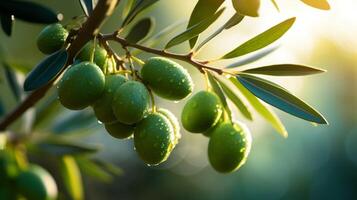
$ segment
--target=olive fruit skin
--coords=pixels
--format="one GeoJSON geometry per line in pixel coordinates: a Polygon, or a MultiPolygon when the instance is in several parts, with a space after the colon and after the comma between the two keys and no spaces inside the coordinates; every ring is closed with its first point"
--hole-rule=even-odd
{"type": "Polygon", "coordinates": [[[51,175],[47,171],[41,167],[36,165],[31,165],[27,170],[20,173],[16,180],[16,185],[19,193],[29,200],[53,200],[57,199],[57,186],[55,181],[51,175]]]}
{"type": "Polygon", "coordinates": [[[126,82],[127,80],[124,76],[116,74],[111,74],[113,75],[106,75],[105,78],[105,88],[103,93],[101,97],[94,103],[93,108],[93,109],[98,120],[104,123],[108,123],[117,121],[117,120],[112,109],[112,102],[114,94],[114,93],[118,87],[119,88],[122,84],[126,82]]]}
{"type": "Polygon", "coordinates": [[[212,167],[217,171],[223,173],[227,173],[232,172],[240,168],[245,162],[247,158],[250,151],[251,145],[251,137],[249,129],[245,125],[241,123],[235,122],[236,123],[228,122],[223,122],[214,130],[210,138],[208,148],[208,153],[209,161],[212,167]]]}
{"type": "Polygon", "coordinates": [[[101,70],[98,66],[93,63],[87,62],[82,62],[72,66],[65,72],[58,85],[58,94],[61,104],[65,107],[69,109],[76,110],[80,110],[94,103],[103,94],[105,87],[105,77],[101,70]]]}
{"type": "Polygon", "coordinates": [[[125,139],[129,138],[133,135],[135,127],[131,125],[127,125],[120,122],[115,122],[113,123],[109,123],[104,125],[108,133],[113,137],[119,139],[125,139]]]}
{"type": "Polygon", "coordinates": [[[181,117],[181,121],[184,128],[188,131],[194,133],[202,133],[206,131],[217,123],[222,114],[222,106],[220,100],[218,96],[212,92],[208,91],[200,91],[187,101],[182,111],[181,117]]]}
{"type": "Polygon", "coordinates": [[[170,100],[180,100],[186,97],[192,93],[193,89],[193,82],[188,72],[179,64],[166,58],[160,57],[153,57],[148,59],[144,66],[143,66],[141,70],[141,74],[143,79],[151,88],[157,95],[163,98],[170,100]]]}
{"type": "Polygon", "coordinates": [[[181,137],[180,129],[180,125],[178,120],[174,114],[168,110],[163,108],[160,108],[156,111],[159,113],[165,116],[170,122],[174,130],[174,137],[175,135],[174,145],[176,145],[181,137]]]}
{"type": "Polygon", "coordinates": [[[258,13],[260,6],[260,0],[232,0],[233,6],[237,12],[243,15],[245,15],[253,17],[258,17],[259,15],[259,11],[258,13]]]}
{"type": "MultiPolygon", "coordinates": [[[[97,44],[94,53],[94,57],[93,62],[95,63],[103,70],[104,67],[107,59],[107,54],[106,50],[98,45],[97,44]]],[[[91,56],[93,51],[94,45],[93,41],[90,41],[85,45],[79,53],[76,58],[82,61],[91,61],[91,56]]]]}
{"type": "Polygon", "coordinates": [[[168,157],[174,147],[175,137],[173,128],[169,120],[163,115],[159,113],[151,113],[141,121],[138,123],[136,128],[134,132],[134,144],[137,152],[141,158],[144,162],[150,165],[156,165],[161,163],[165,161],[168,157]]]}
{"type": "Polygon", "coordinates": [[[128,81],[121,85],[115,92],[113,99],[112,109],[118,121],[126,124],[131,125],[136,123],[140,121],[147,114],[149,107],[149,102],[150,98],[149,93],[144,84],[136,81],[128,81]]]}
{"type": "Polygon", "coordinates": [[[52,24],[47,26],[42,30],[37,38],[37,45],[40,51],[45,54],[49,54],[53,53],[58,50],[61,49],[65,42],[68,36],[68,32],[61,24],[57,23],[56,24],[52,24]]]}

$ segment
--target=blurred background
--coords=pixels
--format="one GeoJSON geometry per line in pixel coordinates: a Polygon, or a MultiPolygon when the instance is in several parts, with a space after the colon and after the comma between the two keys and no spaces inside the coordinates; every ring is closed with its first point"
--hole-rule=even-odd
{"type": "MultiPolygon", "coordinates": [[[[201,135],[187,133],[182,129],[183,138],[166,163],[155,167],[148,167],[136,155],[131,140],[120,141],[110,137],[98,122],[91,120],[85,121],[86,125],[80,129],[64,123],[66,117],[78,114],[72,111],[59,112],[54,121],[46,121],[45,125],[60,133],[60,129],[67,128],[73,130],[71,134],[88,134],[85,142],[102,145],[102,151],[95,155],[122,168],[123,174],[117,177],[110,183],[102,183],[88,177],[84,177],[86,198],[91,200],[106,199],[220,199],[357,199],[357,40],[357,28],[356,24],[357,14],[357,1],[353,0],[330,1],[332,9],[328,11],[321,11],[307,6],[296,0],[287,1],[277,0],[281,11],[277,12],[270,1],[263,1],[260,18],[247,18],[238,26],[226,31],[207,45],[200,55],[202,59],[214,58],[230,50],[239,44],[289,17],[296,16],[297,20],[292,29],[278,42],[279,48],[272,54],[258,61],[243,67],[254,67],[271,64],[292,63],[309,65],[327,69],[328,73],[305,77],[289,77],[277,78],[265,77],[282,85],[324,114],[331,125],[315,126],[277,110],[289,133],[289,137],[284,139],[256,114],[254,122],[246,122],[252,132],[253,140],[252,150],[247,162],[240,170],[231,174],[219,174],[210,167],[207,158],[207,150],[208,138],[201,135]]],[[[43,26],[16,21],[12,38],[8,38],[0,31],[0,42],[7,59],[18,65],[32,67],[44,56],[36,48],[35,38],[43,26]]],[[[163,0],[142,15],[152,15],[156,20],[155,33],[174,22],[187,20],[196,2],[191,0],[163,0]]],[[[78,2],[72,0],[56,1],[36,0],[64,14],[64,23],[82,12],[78,2]]],[[[113,31],[121,22],[121,8],[117,8],[115,15],[103,26],[103,32],[113,31]]],[[[171,109],[178,117],[185,101],[174,103],[157,98],[161,107],[171,109]]],[[[202,89],[204,82],[202,75],[194,68],[183,63],[192,74],[196,84],[195,92],[202,89]]],[[[220,21],[209,29],[212,30],[224,22],[233,11],[227,1],[228,9],[220,21]]],[[[8,111],[15,106],[11,96],[2,97],[8,111]]],[[[181,46],[173,51],[184,52],[188,47],[181,46]]],[[[8,89],[0,85],[1,94],[5,94],[8,89]]],[[[241,120],[241,116],[235,112],[234,119],[241,120]]],[[[223,66],[236,60],[216,64],[223,66]]],[[[178,32],[184,30],[184,25],[178,28],[178,32]]],[[[151,55],[141,54],[143,59],[151,55]]],[[[169,40],[163,38],[163,44],[169,40]]],[[[201,39],[208,35],[203,33],[201,39]]]]}

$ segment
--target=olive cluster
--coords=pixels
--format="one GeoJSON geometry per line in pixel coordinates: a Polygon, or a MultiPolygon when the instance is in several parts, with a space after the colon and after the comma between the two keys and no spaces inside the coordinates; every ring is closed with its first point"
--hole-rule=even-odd
{"type": "Polygon", "coordinates": [[[17,199],[21,197],[30,200],[53,200],[57,199],[57,186],[55,181],[53,177],[46,170],[41,167],[37,165],[33,164],[22,169],[19,169],[12,161],[13,158],[7,153],[3,152],[0,152],[0,171],[1,175],[0,184],[0,199],[8,200],[17,199]]]}
{"type": "MultiPolygon", "coordinates": [[[[106,50],[90,41],[77,55],[74,63],[63,75],[58,85],[58,94],[61,104],[65,107],[72,110],[81,110],[91,105],[98,120],[103,123],[108,133],[115,138],[124,139],[133,137],[135,148],[140,157],[149,165],[156,165],[166,160],[181,136],[179,123],[175,116],[168,110],[161,108],[156,109],[153,100],[152,93],[169,100],[178,101],[188,97],[193,91],[193,82],[188,72],[179,64],[163,57],[153,57],[148,59],[137,73],[126,74],[116,70],[116,64],[107,54],[106,50]]],[[[242,124],[228,120],[224,116],[225,111],[219,98],[216,94],[210,91],[200,91],[187,101],[183,109],[181,119],[183,127],[188,131],[194,133],[202,133],[210,138],[208,150],[208,154],[211,165],[219,172],[231,172],[239,168],[245,161],[249,152],[251,142],[249,130],[242,124]]],[[[46,53],[50,53],[63,47],[67,35],[65,29],[58,25],[50,25],[40,35],[38,41],[39,49],[46,53]]]]}

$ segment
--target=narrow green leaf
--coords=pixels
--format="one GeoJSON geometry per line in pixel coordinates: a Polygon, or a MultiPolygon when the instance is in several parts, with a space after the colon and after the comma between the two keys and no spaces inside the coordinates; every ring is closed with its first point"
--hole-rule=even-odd
{"type": "Polygon", "coordinates": [[[258,50],[265,47],[274,42],[284,35],[291,27],[294,23],[296,18],[295,17],[284,21],[266,31],[251,39],[241,45],[225,55],[220,59],[228,59],[237,57],[242,56],[247,54],[258,50]]]}
{"type": "Polygon", "coordinates": [[[7,81],[14,96],[17,101],[19,101],[21,98],[22,89],[21,88],[18,81],[15,73],[12,69],[8,64],[4,62],[3,65],[5,70],[5,74],[7,81]]]}
{"type": "Polygon", "coordinates": [[[74,155],[78,155],[95,153],[99,150],[98,147],[92,145],[88,145],[71,142],[63,140],[50,140],[52,141],[44,142],[37,145],[42,149],[40,150],[42,150],[55,156],[74,155]]]}
{"type": "MultiPolygon", "coordinates": [[[[160,43],[167,37],[175,30],[185,23],[183,22],[185,21],[180,21],[170,25],[163,29],[152,37],[147,37],[141,41],[141,43],[145,43],[145,46],[149,47],[153,47],[158,44],[160,43]]],[[[143,51],[137,49],[133,49],[130,53],[134,56],[138,54],[143,51]]]]}
{"type": "Polygon", "coordinates": [[[154,20],[151,18],[144,18],[138,22],[132,27],[130,31],[126,37],[126,40],[130,43],[137,43],[147,37],[152,30],[154,25],[154,20]]]}
{"type": "Polygon", "coordinates": [[[80,200],[84,199],[83,192],[83,185],[82,180],[81,173],[75,159],[71,156],[63,156],[61,159],[60,166],[60,170],[63,181],[67,191],[71,198],[71,199],[76,200],[80,200]]]}
{"type": "Polygon", "coordinates": [[[12,28],[14,20],[15,19],[11,16],[13,15],[5,15],[1,14],[0,16],[1,22],[1,26],[6,35],[11,36],[12,32],[12,28]]]}
{"type": "Polygon", "coordinates": [[[229,29],[238,24],[243,20],[244,16],[237,13],[235,13],[227,22],[216,31],[212,34],[206,39],[201,43],[198,45],[197,49],[200,49],[206,44],[218,35],[225,30],[229,29]]]}
{"type": "Polygon", "coordinates": [[[240,90],[240,91],[246,98],[253,108],[267,121],[273,126],[273,128],[277,130],[279,134],[286,138],[288,135],[288,133],[285,128],[283,124],[279,118],[275,113],[262,103],[248,90],[236,79],[237,78],[232,77],[228,79],[240,90]]]}
{"type": "Polygon", "coordinates": [[[0,118],[5,115],[6,112],[5,109],[4,105],[1,99],[0,100],[0,118]]]}
{"type": "Polygon", "coordinates": [[[317,8],[323,10],[329,10],[330,8],[330,6],[327,0],[300,0],[304,3],[315,8],[317,8]]]}
{"type": "Polygon", "coordinates": [[[79,2],[84,13],[88,16],[91,14],[94,8],[94,4],[93,0],[79,0],[79,2]]]}
{"type": "Polygon", "coordinates": [[[47,57],[38,64],[29,74],[26,79],[24,83],[24,90],[26,91],[30,91],[38,89],[42,87],[54,79],[58,74],[64,67],[66,63],[68,58],[68,54],[66,50],[63,49],[56,52],[47,57]]]}
{"type": "Polygon", "coordinates": [[[264,79],[250,75],[245,74],[241,74],[236,77],[250,92],[267,103],[292,115],[293,115],[302,119],[320,124],[326,124],[328,123],[324,117],[320,113],[304,102],[290,93],[286,90],[278,85],[264,79]]]}
{"type": "Polygon", "coordinates": [[[17,18],[26,21],[34,23],[42,23],[47,24],[54,23],[58,22],[57,14],[48,8],[37,3],[26,1],[10,0],[6,0],[8,1],[0,1],[0,13],[8,15],[14,15],[16,19],[17,18]]]}
{"type": "Polygon", "coordinates": [[[95,159],[95,160],[92,161],[94,162],[100,167],[104,170],[116,176],[119,176],[123,174],[123,170],[120,168],[108,162],[107,162],[100,160],[95,159]]]}
{"type": "Polygon", "coordinates": [[[101,168],[98,164],[91,160],[87,158],[82,156],[83,157],[76,157],[77,162],[79,166],[79,167],[83,173],[94,178],[103,182],[107,183],[111,182],[113,178],[111,174],[101,168]]]}
{"type": "Polygon", "coordinates": [[[238,95],[238,94],[233,91],[227,84],[223,82],[224,81],[220,79],[216,77],[215,77],[219,82],[224,92],[227,96],[234,104],[243,115],[243,116],[249,120],[253,120],[252,114],[251,113],[248,107],[241,99],[238,95]]]}
{"type": "Polygon", "coordinates": [[[272,3],[278,12],[280,12],[280,9],[276,1],[277,0],[271,0],[272,3]]]}
{"type": "Polygon", "coordinates": [[[279,47],[280,46],[276,46],[276,47],[264,49],[260,51],[262,52],[254,53],[253,55],[247,56],[247,58],[242,59],[229,65],[226,67],[224,68],[235,68],[252,63],[265,57],[276,51],[279,47]]]}
{"type": "Polygon", "coordinates": [[[153,5],[159,1],[160,0],[137,0],[134,7],[131,10],[127,16],[124,20],[122,26],[123,27],[132,22],[135,17],[143,11],[153,5]]]}
{"type": "Polygon", "coordinates": [[[229,118],[231,118],[232,114],[232,113],[228,105],[227,100],[220,85],[219,84],[212,74],[212,73],[207,71],[208,80],[211,86],[214,93],[219,97],[224,108],[229,118]]]}
{"type": "Polygon", "coordinates": [[[56,122],[51,129],[55,134],[63,134],[75,132],[79,133],[79,130],[91,127],[91,125],[97,124],[97,120],[93,114],[94,113],[87,111],[89,110],[83,110],[85,111],[80,111],[71,113],[71,115],[61,120],[57,120],[56,122]]]}
{"type": "Polygon", "coordinates": [[[122,12],[122,18],[125,19],[125,18],[129,13],[132,8],[133,8],[135,1],[136,0],[127,0],[122,12]]]}
{"type": "MultiPolygon", "coordinates": [[[[188,29],[204,20],[213,13],[215,13],[224,2],[224,0],[199,0],[196,5],[194,9],[191,14],[187,28],[188,29]]],[[[190,39],[190,41],[189,41],[191,49],[194,47],[198,39],[198,35],[190,39]]]]}
{"type": "Polygon", "coordinates": [[[214,21],[216,21],[223,12],[224,10],[224,8],[222,8],[213,15],[212,15],[208,17],[204,20],[197,24],[187,29],[187,30],[180,34],[175,37],[169,41],[165,48],[166,49],[167,49],[182,43],[198,35],[208,28],[214,21]]]}
{"type": "Polygon", "coordinates": [[[248,69],[241,72],[252,74],[259,74],[277,76],[301,76],[315,74],[325,72],[325,70],[306,66],[291,64],[280,64],[276,65],[272,65],[250,69],[248,69]]]}

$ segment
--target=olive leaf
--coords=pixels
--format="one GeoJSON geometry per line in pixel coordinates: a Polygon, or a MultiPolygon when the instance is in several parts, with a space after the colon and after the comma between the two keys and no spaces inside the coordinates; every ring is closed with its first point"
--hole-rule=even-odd
{"type": "Polygon", "coordinates": [[[1,14],[0,17],[1,22],[1,26],[6,35],[11,36],[12,32],[13,22],[14,24],[14,19],[12,15],[7,15],[1,14]]]}
{"type": "Polygon", "coordinates": [[[133,7],[135,2],[135,0],[126,0],[126,2],[122,12],[122,17],[123,19],[128,15],[130,11],[133,7]]]}
{"type": "Polygon", "coordinates": [[[267,103],[277,108],[302,119],[320,124],[326,124],[328,123],[324,117],[320,113],[304,102],[290,93],[285,89],[278,85],[267,80],[261,78],[246,74],[241,74],[236,77],[250,92],[267,103]]]}
{"type": "Polygon", "coordinates": [[[227,96],[234,104],[243,115],[243,116],[249,120],[253,120],[253,118],[251,112],[248,107],[241,99],[236,92],[235,92],[222,80],[216,77],[215,76],[216,80],[220,83],[220,85],[224,92],[227,96]]]}
{"type": "Polygon", "coordinates": [[[271,110],[261,102],[260,102],[258,98],[256,97],[239,82],[235,77],[228,78],[238,89],[245,97],[252,107],[267,121],[268,121],[279,134],[286,138],[288,135],[288,133],[283,124],[277,115],[271,110]]]}
{"type": "Polygon", "coordinates": [[[71,198],[72,199],[76,200],[80,200],[84,199],[83,190],[83,185],[81,173],[77,164],[76,160],[71,156],[64,156],[60,158],[60,162],[59,167],[61,176],[67,191],[71,198]]]}
{"type": "Polygon", "coordinates": [[[178,35],[169,41],[166,46],[165,49],[167,49],[182,43],[198,35],[208,28],[212,23],[218,19],[223,12],[224,10],[224,8],[222,8],[213,15],[212,15],[208,17],[204,20],[197,24],[189,28],[182,33],[178,35]]]}
{"type": "MultiPolygon", "coordinates": [[[[225,24],[218,29],[201,43],[198,45],[197,49],[201,49],[201,48],[215,37],[221,33],[225,30],[229,29],[240,23],[243,20],[244,16],[237,13],[235,13],[225,24]]],[[[191,47],[192,49],[192,46],[191,47]]]]}
{"type": "Polygon", "coordinates": [[[236,48],[230,52],[224,55],[221,59],[228,59],[237,57],[242,56],[247,54],[258,50],[265,47],[274,42],[284,35],[291,27],[294,23],[295,21],[295,17],[284,21],[278,24],[264,32],[249,40],[236,48]]]}
{"type": "Polygon", "coordinates": [[[300,0],[304,3],[310,6],[323,10],[329,10],[330,8],[330,6],[327,0],[300,0]]]}
{"type": "Polygon", "coordinates": [[[212,73],[207,71],[206,73],[207,73],[208,80],[211,86],[213,91],[220,99],[224,109],[228,115],[230,119],[232,115],[232,113],[228,105],[227,100],[223,92],[221,87],[217,81],[212,73]]]}
{"type": "Polygon", "coordinates": [[[1,99],[0,100],[0,118],[5,115],[6,112],[5,109],[4,105],[1,99]]]}
{"type": "Polygon", "coordinates": [[[7,81],[14,96],[17,101],[19,101],[21,98],[22,89],[21,88],[18,81],[15,73],[12,69],[7,63],[3,62],[3,65],[5,70],[5,74],[7,81]]]}
{"type": "Polygon", "coordinates": [[[63,134],[75,132],[77,133],[82,129],[88,128],[92,125],[98,124],[94,114],[86,110],[83,111],[75,112],[61,120],[57,120],[56,122],[51,129],[55,134],[63,134]]]}
{"type": "Polygon", "coordinates": [[[149,7],[153,5],[159,1],[160,0],[136,0],[135,4],[128,14],[125,18],[122,24],[122,27],[126,26],[128,24],[133,21],[134,18],[140,13],[149,7]]]}
{"type": "Polygon", "coordinates": [[[144,18],[135,24],[131,29],[127,36],[125,37],[128,42],[131,43],[137,43],[147,37],[152,30],[154,25],[154,19],[152,18],[144,18]]]}
{"type": "Polygon", "coordinates": [[[275,47],[264,49],[257,53],[255,53],[252,55],[250,55],[243,59],[239,60],[238,61],[231,64],[225,67],[226,68],[236,68],[245,65],[249,64],[265,57],[276,51],[279,47],[280,46],[275,46],[275,47]]]}
{"type": "Polygon", "coordinates": [[[79,0],[79,2],[84,13],[88,16],[91,14],[94,9],[95,5],[95,4],[94,0],[79,0]]]}
{"type": "Polygon", "coordinates": [[[277,0],[271,0],[272,3],[278,12],[280,12],[280,9],[276,1],[277,0]]]}
{"type": "Polygon", "coordinates": [[[24,90],[26,91],[30,91],[38,89],[42,87],[47,84],[54,79],[65,66],[66,63],[68,58],[68,54],[66,50],[62,49],[50,55],[40,62],[29,74],[26,79],[24,83],[24,90]]]}
{"type": "Polygon", "coordinates": [[[241,72],[252,74],[259,74],[277,76],[301,76],[308,75],[325,72],[325,70],[306,66],[301,65],[289,64],[280,64],[276,65],[273,65],[255,68],[251,69],[244,70],[241,72]]]}
{"type": "Polygon", "coordinates": [[[88,158],[82,156],[80,157],[76,157],[76,160],[81,171],[87,175],[92,177],[103,182],[108,183],[112,181],[113,177],[110,173],[103,169],[102,167],[92,160],[88,158]]]}
{"type": "MultiPolygon", "coordinates": [[[[191,14],[187,28],[188,29],[204,20],[209,16],[216,12],[220,6],[224,3],[224,0],[199,0],[193,10],[191,14]]],[[[191,49],[194,47],[198,39],[198,35],[189,40],[190,45],[191,49]]]]}
{"type": "Polygon", "coordinates": [[[42,23],[47,24],[54,23],[58,22],[57,14],[48,8],[37,3],[25,1],[12,0],[8,0],[6,1],[0,1],[0,13],[7,15],[14,15],[16,19],[17,18],[26,21],[34,23],[42,23]]]}
{"type": "Polygon", "coordinates": [[[52,140],[44,142],[38,144],[38,146],[41,150],[46,152],[55,156],[74,155],[79,155],[95,153],[99,150],[98,146],[89,145],[85,144],[81,144],[58,139],[54,140],[52,140]]]}

